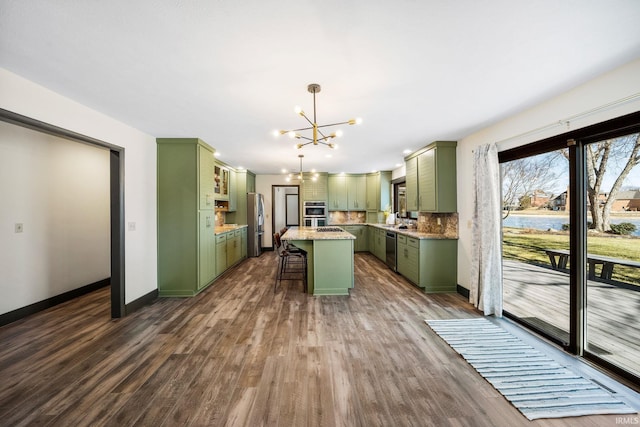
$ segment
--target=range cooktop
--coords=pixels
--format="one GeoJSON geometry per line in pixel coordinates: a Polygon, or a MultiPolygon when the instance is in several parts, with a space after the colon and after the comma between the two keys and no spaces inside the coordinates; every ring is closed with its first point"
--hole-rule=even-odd
{"type": "Polygon", "coordinates": [[[338,227],[324,226],[326,227],[320,227],[316,228],[316,232],[340,232],[344,231],[344,230],[338,227]]]}

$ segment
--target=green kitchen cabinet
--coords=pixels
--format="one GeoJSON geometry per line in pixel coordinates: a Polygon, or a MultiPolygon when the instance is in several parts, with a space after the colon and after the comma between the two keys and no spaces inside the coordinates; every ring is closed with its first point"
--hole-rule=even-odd
{"type": "Polygon", "coordinates": [[[418,160],[417,156],[406,158],[405,163],[406,174],[405,179],[406,193],[406,208],[407,212],[418,212],[418,160]]]}
{"type": "Polygon", "coordinates": [[[304,181],[302,185],[302,197],[303,201],[328,201],[328,173],[318,173],[316,177],[309,173],[304,173],[304,181]]]}
{"type": "Polygon", "coordinates": [[[241,260],[242,253],[241,246],[241,230],[235,230],[227,233],[226,250],[227,248],[227,268],[231,267],[237,263],[241,260]]]}
{"type": "Polygon", "coordinates": [[[369,250],[379,259],[384,262],[386,262],[386,230],[375,227],[369,227],[373,230],[371,236],[372,240],[370,239],[368,243],[369,245],[369,250]]]}
{"type": "Polygon", "coordinates": [[[229,201],[229,183],[230,177],[229,172],[229,168],[222,164],[217,161],[214,166],[214,192],[216,200],[229,201]]]}
{"type": "MultiPolygon", "coordinates": [[[[255,175],[253,172],[246,170],[237,170],[235,173],[235,184],[233,193],[235,193],[235,210],[226,213],[226,222],[242,225],[247,225],[247,193],[255,192],[255,175]]],[[[231,205],[232,200],[230,199],[229,204],[231,205]]]]}
{"type": "Polygon", "coordinates": [[[407,210],[412,211],[443,213],[457,212],[456,181],[456,141],[437,141],[405,158],[406,172],[406,188],[407,210]]]}
{"type": "Polygon", "coordinates": [[[457,240],[451,239],[419,239],[398,234],[397,243],[397,268],[398,272],[427,293],[443,293],[456,292],[457,286],[457,240]]]}
{"type": "Polygon", "coordinates": [[[419,243],[416,246],[417,239],[412,238],[402,235],[397,235],[397,247],[396,251],[397,261],[397,271],[402,275],[415,284],[419,283],[420,278],[419,273],[420,268],[419,243]],[[412,245],[408,245],[408,239],[411,239],[412,245]]]}
{"type": "Polygon", "coordinates": [[[229,168],[229,185],[228,208],[228,212],[235,212],[237,208],[238,201],[237,184],[236,179],[237,175],[235,170],[229,168]]]}
{"type": "Polygon", "coordinates": [[[341,227],[349,233],[356,237],[354,244],[354,252],[363,252],[369,250],[368,243],[368,227],[365,225],[345,225],[341,227]]]}
{"type": "Polygon", "coordinates": [[[350,175],[346,178],[348,209],[350,211],[365,211],[367,204],[367,175],[350,175]]]}
{"type": "Polygon", "coordinates": [[[328,175],[328,211],[344,211],[348,210],[348,201],[347,178],[344,174],[340,174],[336,175],[328,175]]]}
{"type": "Polygon", "coordinates": [[[226,271],[227,267],[227,233],[224,233],[216,235],[216,276],[219,276],[226,271]]]}
{"type": "Polygon", "coordinates": [[[384,211],[391,205],[391,194],[390,190],[391,172],[387,171],[383,171],[366,174],[366,210],[371,212],[384,211]]]}
{"type": "Polygon", "coordinates": [[[215,258],[216,250],[214,236],[215,217],[214,206],[214,149],[197,138],[157,138],[157,224],[158,288],[160,296],[194,296],[215,279],[215,258]]]}
{"type": "Polygon", "coordinates": [[[248,255],[247,238],[248,230],[246,227],[241,229],[241,259],[246,259],[248,255]]]}

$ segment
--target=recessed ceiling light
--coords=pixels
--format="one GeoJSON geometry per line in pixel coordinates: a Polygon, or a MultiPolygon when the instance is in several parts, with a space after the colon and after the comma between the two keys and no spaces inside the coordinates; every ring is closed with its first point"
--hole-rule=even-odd
{"type": "Polygon", "coordinates": [[[285,168],[281,169],[282,174],[283,173],[287,173],[287,169],[283,169],[285,168]]]}
{"type": "Polygon", "coordinates": [[[411,153],[411,150],[409,149],[405,149],[403,152],[403,154],[407,154],[411,153]]]}
{"type": "Polygon", "coordinates": [[[239,170],[243,170],[244,169],[243,166],[238,166],[237,169],[239,170]]]}
{"type": "Polygon", "coordinates": [[[333,156],[330,154],[326,154],[325,156],[326,158],[330,158],[333,156]]]}
{"type": "Polygon", "coordinates": [[[215,158],[216,157],[220,157],[221,155],[221,153],[217,151],[214,153],[215,158]]]}
{"type": "Polygon", "coordinates": [[[396,162],[395,167],[400,167],[403,165],[401,163],[397,163],[396,162]]]}
{"type": "Polygon", "coordinates": [[[379,172],[377,170],[373,170],[370,172],[374,173],[379,172]]]}

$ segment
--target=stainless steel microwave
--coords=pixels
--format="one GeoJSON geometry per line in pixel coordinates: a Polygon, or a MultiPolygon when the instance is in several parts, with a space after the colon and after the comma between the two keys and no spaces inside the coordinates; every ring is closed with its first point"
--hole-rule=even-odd
{"type": "Polygon", "coordinates": [[[303,205],[303,217],[307,218],[326,218],[327,212],[326,202],[322,201],[305,201],[303,205]]]}

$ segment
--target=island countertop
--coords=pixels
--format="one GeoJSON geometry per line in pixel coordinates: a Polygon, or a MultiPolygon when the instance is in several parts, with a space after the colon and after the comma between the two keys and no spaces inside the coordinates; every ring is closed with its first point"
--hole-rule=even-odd
{"type": "Polygon", "coordinates": [[[328,226],[324,227],[292,227],[287,230],[281,238],[283,240],[356,240],[355,236],[345,231],[341,228],[336,226],[328,226]]]}

